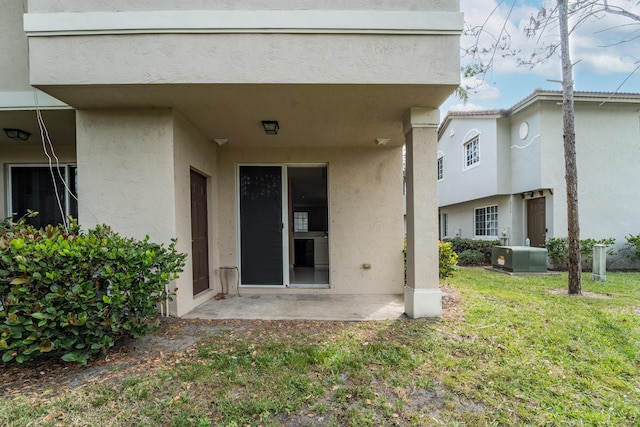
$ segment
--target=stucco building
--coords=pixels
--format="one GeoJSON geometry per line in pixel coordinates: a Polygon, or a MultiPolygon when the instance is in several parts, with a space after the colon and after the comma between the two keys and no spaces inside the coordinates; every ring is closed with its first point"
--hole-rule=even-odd
{"type": "Polygon", "coordinates": [[[0,65],[0,124],[3,129],[19,129],[32,135],[25,141],[0,134],[0,211],[18,215],[28,208],[40,211],[42,222],[56,222],[68,214],[77,215],[82,228],[104,223],[125,235],[165,242],[177,236],[180,251],[188,254],[187,266],[179,281],[171,312],[179,317],[220,292],[235,292],[236,280],[225,286],[221,273],[239,274],[243,293],[405,294],[406,312],[412,317],[440,315],[441,306],[438,280],[436,183],[434,177],[439,106],[459,84],[459,37],[464,23],[457,0],[323,0],[312,2],[304,0],[142,0],[138,1],[36,0],[0,0],[0,43],[4,58],[0,65]],[[403,191],[402,146],[407,145],[408,284],[403,280],[403,191]],[[60,163],[56,200],[48,165],[52,145],[60,163]]]}
{"type": "MultiPolygon", "coordinates": [[[[523,245],[528,237],[532,246],[543,246],[548,238],[567,236],[566,192],[562,126],[561,92],[538,90],[508,110],[449,112],[439,128],[437,157],[438,201],[440,220],[440,237],[454,237],[501,240],[504,244],[523,245]]],[[[640,195],[636,183],[638,175],[636,160],[640,154],[640,94],[580,93],[575,95],[575,122],[581,238],[603,239],[612,237],[616,239],[615,251],[619,251],[626,243],[625,236],[640,233],[640,195]]],[[[625,257],[618,256],[613,266],[625,267],[625,257]]]]}

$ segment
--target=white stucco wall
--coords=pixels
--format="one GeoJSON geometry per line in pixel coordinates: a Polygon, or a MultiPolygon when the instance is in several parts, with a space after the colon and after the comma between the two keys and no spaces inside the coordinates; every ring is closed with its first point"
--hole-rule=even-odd
{"type": "Polygon", "coordinates": [[[456,85],[459,80],[459,36],[464,24],[458,1],[336,1],[304,2],[296,0],[232,2],[226,1],[179,1],[103,2],[70,0],[55,3],[31,0],[24,27],[29,37],[31,83],[37,86],[99,84],[215,83],[343,83],[456,85]]]}
{"type": "Polygon", "coordinates": [[[497,194],[506,185],[498,180],[498,149],[497,145],[498,129],[496,118],[483,118],[461,117],[453,120],[440,136],[438,144],[438,151],[444,154],[445,164],[443,176],[443,180],[438,183],[438,206],[445,206],[465,201],[470,199],[486,197],[497,194]],[[479,136],[480,163],[469,168],[465,168],[465,159],[464,144],[472,140],[475,136],[479,136]]]}
{"type": "MultiPolygon", "coordinates": [[[[537,105],[515,114],[511,117],[511,128],[506,143],[510,145],[512,192],[517,193],[543,188],[554,188],[546,179],[549,165],[543,152],[550,139],[549,131],[539,113],[537,105]],[[525,122],[528,132],[521,134],[521,128],[525,122]]],[[[556,167],[552,164],[551,168],[555,171],[556,167]]]]}
{"type": "Polygon", "coordinates": [[[2,53],[2,59],[0,62],[0,93],[10,91],[25,91],[30,89],[29,80],[29,73],[27,57],[27,37],[23,30],[22,15],[25,11],[26,3],[21,0],[0,0],[0,50],[2,53]]]}
{"type": "Polygon", "coordinates": [[[121,234],[136,238],[143,238],[148,234],[154,242],[168,243],[175,234],[175,209],[173,137],[173,114],[169,109],[104,111],[77,111],[77,155],[79,190],[79,220],[84,227],[105,223],[121,234]]]}
{"type": "Polygon", "coordinates": [[[360,83],[383,84],[387,83],[450,84],[460,78],[450,72],[456,68],[458,58],[448,54],[459,46],[457,37],[429,36],[429,43],[424,43],[424,37],[409,35],[394,37],[386,35],[346,35],[232,34],[209,35],[197,34],[146,34],[140,35],[63,37],[36,37],[30,39],[31,58],[31,82],[37,86],[60,85],[107,84],[215,83],[360,83]]]}
{"type": "Polygon", "coordinates": [[[511,119],[505,117],[496,119],[496,194],[512,194],[512,179],[511,146],[510,142],[511,124],[511,119]]]}
{"type": "Polygon", "coordinates": [[[409,10],[430,10],[459,11],[459,1],[453,0],[318,0],[311,3],[307,0],[244,0],[240,3],[236,0],[140,0],[133,2],[126,0],[112,0],[108,2],[101,0],[29,0],[29,11],[41,13],[68,12],[107,11],[134,10],[138,11],[153,10],[226,10],[233,9],[256,10],[278,10],[282,9],[303,10],[311,8],[322,10],[349,9],[409,10]]]}
{"type": "Polygon", "coordinates": [[[218,267],[220,267],[217,229],[218,213],[216,209],[217,191],[216,162],[216,145],[202,136],[180,113],[174,112],[174,128],[173,132],[174,144],[175,211],[175,236],[178,240],[177,247],[178,252],[187,254],[186,264],[183,272],[175,283],[177,289],[177,297],[173,302],[173,310],[175,315],[182,316],[221,290],[219,280],[218,267]],[[193,297],[193,280],[191,234],[191,206],[190,173],[192,169],[207,177],[208,204],[209,270],[210,291],[204,291],[193,297]]]}
{"type": "MultiPolygon", "coordinates": [[[[376,294],[403,293],[403,258],[402,148],[340,149],[235,149],[229,145],[218,150],[218,193],[217,204],[220,259],[221,265],[238,265],[237,230],[237,191],[236,184],[237,164],[248,163],[271,164],[328,164],[329,210],[330,289],[305,289],[285,290],[285,292],[350,294],[365,293],[376,294]],[[362,268],[364,263],[371,264],[371,269],[362,268]]],[[[284,291],[254,288],[243,288],[243,293],[270,292],[284,291]]]]}

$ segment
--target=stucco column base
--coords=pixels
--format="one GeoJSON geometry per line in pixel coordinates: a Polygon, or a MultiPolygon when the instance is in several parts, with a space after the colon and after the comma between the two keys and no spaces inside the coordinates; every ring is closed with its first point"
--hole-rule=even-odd
{"type": "Polygon", "coordinates": [[[405,285],[404,299],[405,303],[405,312],[409,318],[414,319],[424,317],[440,317],[442,314],[442,293],[440,289],[415,289],[405,285]]]}

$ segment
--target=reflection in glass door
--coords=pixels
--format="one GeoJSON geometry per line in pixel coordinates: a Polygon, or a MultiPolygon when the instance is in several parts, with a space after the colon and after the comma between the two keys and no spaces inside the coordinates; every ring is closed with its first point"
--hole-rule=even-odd
{"type": "Polygon", "coordinates": [[[316,287],[329,285],[328,207],[327,180],[327,166],[289,166],[287,170],[288,183],[289,229],[291,231],[289,241],[289,281],[291,287],[316,287]]]}
{"type": "Polygon", "coordinates": [[[282,166],[239,166],[240,239],[241,255],[240,263],[241,279],[241,285],[284,286],[283,263],[283,249],[282,166]]]}

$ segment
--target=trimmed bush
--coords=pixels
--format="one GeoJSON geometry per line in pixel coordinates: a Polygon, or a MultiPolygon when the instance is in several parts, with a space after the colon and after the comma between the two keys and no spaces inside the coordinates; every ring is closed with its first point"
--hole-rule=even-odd
{"type": "MultiPolygon", "coordinates": [[[[445,239],[444,242],[450,242],[454,251],[461,256],[464,251],[472,251],[482,253],[483,258],[481,262],[475,262],[469,265],[491,264],[491,255],[492,247],[500,244],[500,240],[479,240],[471,239],[453,238],[451,239],[445,239]]],[[[461,259],[460,260],[461,263],[468,264],[461,259]]],[[[475,260],[476,255],[472,255],[475,260]]]]}
{"type": "Polygon", "coordinates": [[[61,226],[36,229],[22,221],[15,224],[6,219],[0,228],[0,350],[3,362],[16,361],[20,363],[46,353],[59,354],[63,360],[84,363],[93,356],[104,353],[123,337],[141,337],[157,328],[158,305],[170,297],[164,286],[176,278],[184,265],[185,255],[176,252],[174,239],[168,247],[150,242],[148,237],[141,241],[122,237],[106,226],[99,226],[85,233],[81,232],[75,223],[67,230],[61,226]]]}
{"type": "Polygon", "coordinates": [[[463,265],[481,265],[485,264],[485,255],[481,252],[477,250],[472,250],[468,249],[461,252],[458,256],[458,261],[463,265]]]}
{"type": "Polygon", "coordinates": [[[446,242],[438,241],[439,255],[439,275],[440,279],[452,276],[455,270],[458,261],[458,257],[457,253],[453,249],[451,242],[446,242]]]}

